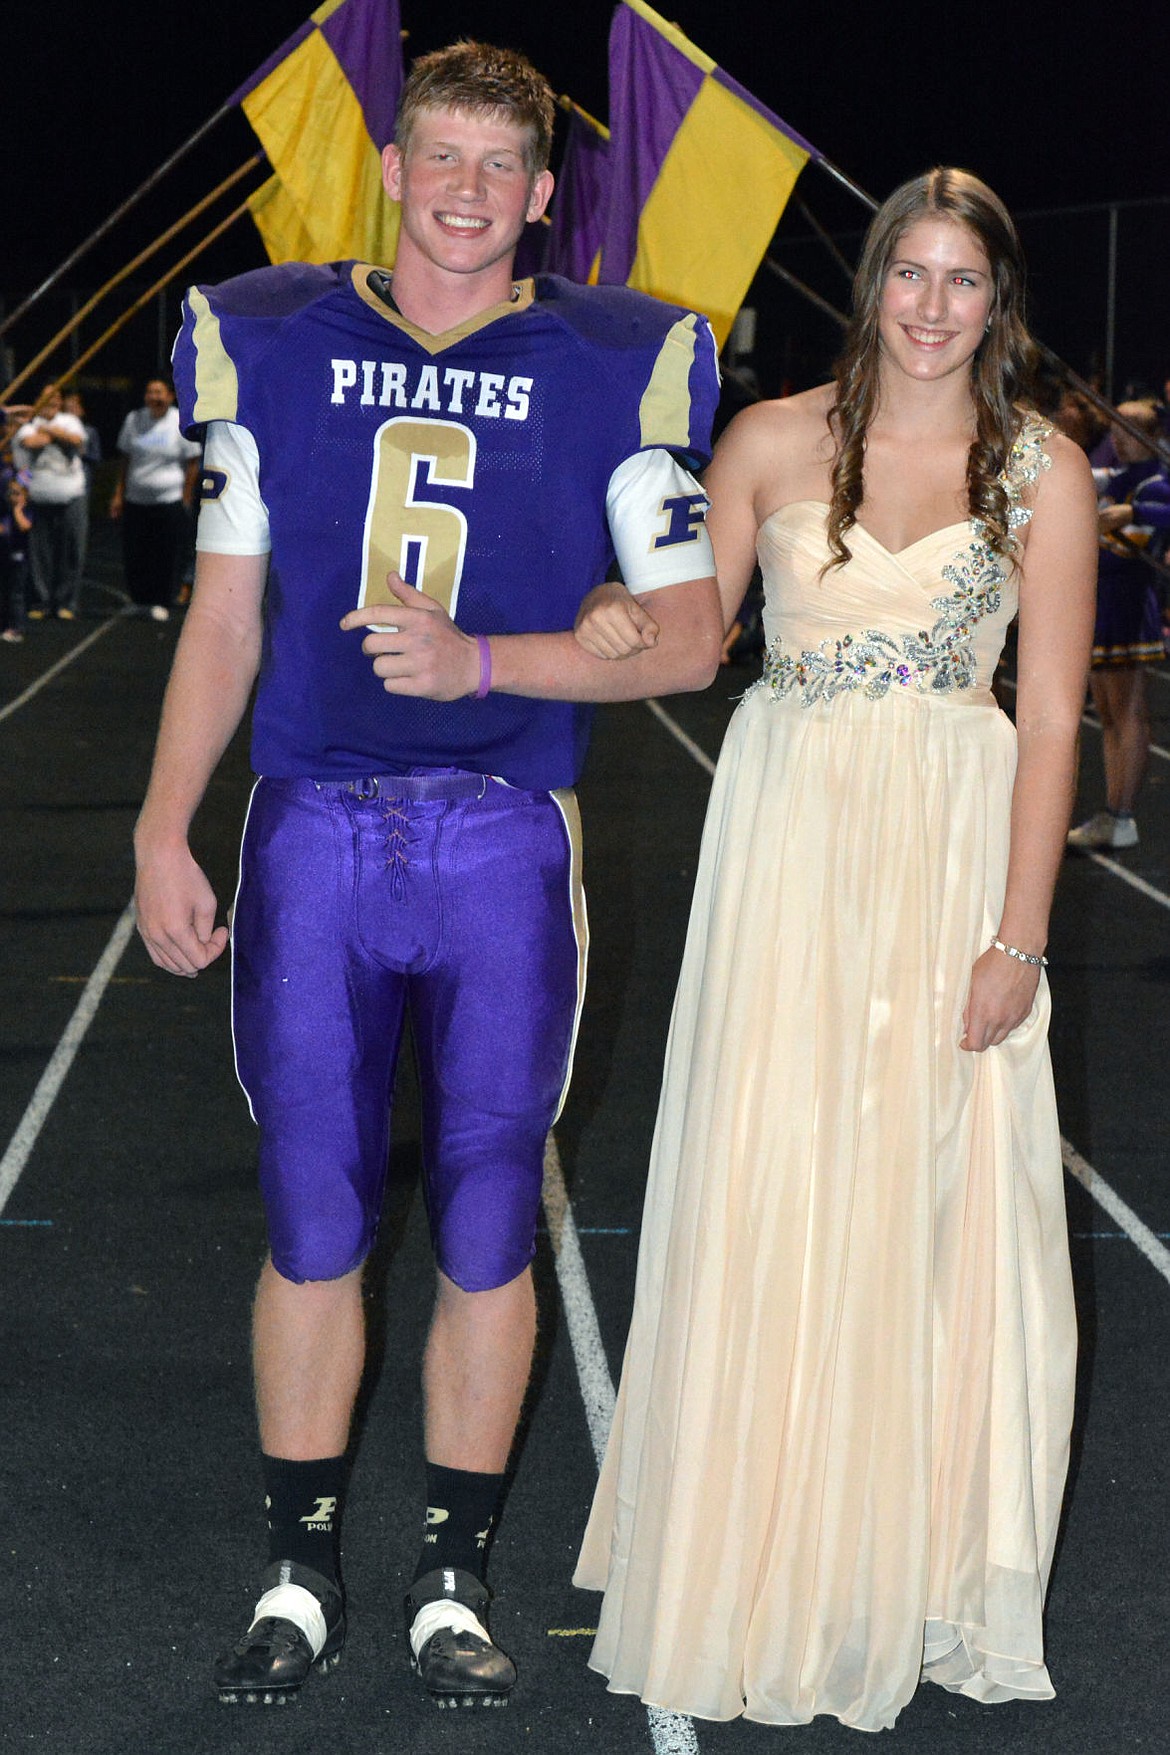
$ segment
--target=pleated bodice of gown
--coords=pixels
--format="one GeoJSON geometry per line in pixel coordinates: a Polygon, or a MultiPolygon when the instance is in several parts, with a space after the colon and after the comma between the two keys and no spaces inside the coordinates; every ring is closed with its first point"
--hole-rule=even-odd
{"type": "MultiPolygon", "coordinates": [[[[893,555],[860,528],[849,531],[850,563],[826,573],[825,506],[810,500],[783,506],[759,531],[769,647],[765,678],[735,710],[714,779],[668,1047],[645,1205],[633,1316],[614,1423],[575,1581],[605,1592],[592,1662],[616,1689],[679,1712],[795,1724],[824,1712],[865,1730],[890,1726],[923,1675],[983,1700],[1051,1696],[1042,1647],[1042,1609],[1067,1466],[1075,1345],[1059,1139],[1047,1046],[1048,990],[1042,978],[1031,1016],[1000,1046],[978,1056],[958,1049],[971,966],[998,927],[1006,874],[1016,736],[989,687],[1016,601],[1016,576],[969,525],[950,526],[893,555]]],[[[1018,446],[1016,488],[1044,463],[1037,423],[1018,446]]]]}

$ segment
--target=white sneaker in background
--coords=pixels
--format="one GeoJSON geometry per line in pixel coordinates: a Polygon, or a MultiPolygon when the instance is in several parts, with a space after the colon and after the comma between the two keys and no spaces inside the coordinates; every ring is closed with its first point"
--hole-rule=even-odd
{"type": "Polygon", "coordinates": [[[1138,843],[1139,837],[1134,816],[1116,816],[1108,810],[1102,810],[1068,832],[1067,843],[1070,847],[1082,849],[1108,848],[1121,849],[1133,847],[1138,843]]]}

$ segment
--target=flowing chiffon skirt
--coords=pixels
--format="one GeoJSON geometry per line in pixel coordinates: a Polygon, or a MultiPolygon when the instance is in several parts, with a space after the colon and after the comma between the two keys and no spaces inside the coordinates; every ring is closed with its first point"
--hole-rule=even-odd
{"type": "Polygon", "coordinates": [[[1047,1045],[1048,989],[1042,978],[1031,1017],[999,1047],[978,1055],[958,1049],[970,969],[998,926],[1006,872],[1016,734],[985,688],[843,696],[809,705],[753,690],[734,714],[714,782],[670,1036],[646,1199],[635,1303],[614,1425],[575,1581],[606,1592],[591,1661],[615,1689],[682,1713],[795,1725],[824,1712],[871,1731],[891,1725],[923,1675],[984,1701],[1049,1696],[1041,1617],[1067,1466],[1076,1349],[1060,1148],[1047,1045]]]}

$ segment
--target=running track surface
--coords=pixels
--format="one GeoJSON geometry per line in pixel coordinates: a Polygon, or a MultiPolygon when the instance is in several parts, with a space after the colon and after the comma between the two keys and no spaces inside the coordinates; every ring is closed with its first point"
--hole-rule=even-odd
{"type": "MultiPolygon", "coordinates": [[[[796,1730],[676,1721],[609,1694],[584,1664],[598,1599],[569,1585],[620,1359],[632,1288],[641,1195],[672,988],[683,938],[711,762],[747,670],[727,671],[705,695],[604,711],[582,791],[592,935],[590,986],[572,1095],[550,1155],[538,1270],[543,1330],[529,1418],[493,1560],[494,1626],[522,1675],[507,1712],[437,1714],[409,1675],[399,1607],[415,1549],[420,1498],[418,1367],[432,1276],[417,1181],[417,1112],[410,1074],[400,1078],[390,1200],[367,1291],[372,1346],[344,1537],[352,1635],[341,1668],[285,1710],[221,1709],[208,1682],[211,1655],[245,1627],[262,1545],[246,1344],[249,1299],[263,1248],[251,1125],[230,1066],[225,967],[184,983],[154,970],[130,929],[131,833],[177,626],[101,618],[115,597],[93,587],[90,616],[69,627],[46,625],[0,656],[0,902],[4,918],[0,1026],[0,1468],[4,1570],[0,1748],[69,1755],[390,1754],[400,1751],[659,1751],[674,1755],[855,1750],[858,1738],[829,1720],[796,1730]]],[[[1155,757],[1140,814],[1141,846],[1108,862],[1068,859],[1052,933],[1053,1049],[1071,1174],[1067,1185],[1083,1343],[1074,1473],[1050,1602],[1048,1645],[1056,1702],[983,1708],[926,1687],[903,1713],[890,1745],[914,1753],[1165,1750],[1162,1631],[1168,1610],[1166,1425],[1170,1347],[1167,991],[1170,975],[1170,758],[1155,757]]],[[[230,894],[249,771],[239,739],[209,790],[196,844],[222,898],[230,894]]],[[[1170,744],[1170,672],[1151,680],[1157,745],[1170,744]]],[[[1085,730],[1084,806],[1099,798],[1099,737],[1085,730]]]]}

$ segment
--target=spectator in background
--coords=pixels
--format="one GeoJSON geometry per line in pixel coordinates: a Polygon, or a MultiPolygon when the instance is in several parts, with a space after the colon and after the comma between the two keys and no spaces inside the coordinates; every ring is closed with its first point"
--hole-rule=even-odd
{"type": "Polygon", "coordinates": [[[1065,388],[1049,417],[1057,428],[1076,443],[1087,453],[1092,453],[1108,435],[1108,425],[1098,408],[1084,395],[1071,388],[1065,388]]]}
{"type": "Polygon", "coordinates": [[[85,472],[82,457],[86,436],[81,421],[63,410],[61,392],[55,384],[47,384],[31,417],[18,429],[13,442],[13,456],[18,469],[27,472],[32,525],[28,543],[33,601],[28,613],[33,620],[54,614],[61,620],[74,620],[79,602],[82,567],[88,528],[88,509],[85,472]]]}
{"type": "Polygon", "coordinates": [[[24,638],[26,611],[26,576],[28,535],[33,524],[27,509],[27,486],[15,470],[0,456],[0,639],[5,643],[20,643],[24,638]]]}
{"type": "MultiPolygon", "coordinates": [[[[1165,656],[1154,570],[1142,556],[1156,551],[1170,522],[1170,481],[1149,447],[1116,424],[1111,434],[1118,464],[1093,469],[1098,492],[1100,540],[1097,603],[1090,690],[1102,727],[1107,806],[1068,832],[1068,845],[1077,848],[1129,848],[1139,841],[1134,808],[1148,760],[1150,734],[1145,667],[1165,656]]],[[[1122,402],[1117,412],[1153,437],[1159,432],[1159,416],[1153,402],[1122,402]]]]}
{"type": "Polygon", "coordinates": [[[120,475],[110,504],[110,517],[121,521],[126,586],[133,604],[158,621],[167,621],[176,594],[189,512],[193,500],[201,453],[199,445],[182,437],[172,386],[161,377],[154,377],[145,385],[144,406],[126,415],[116,444],[120,457],[120,475]]]}
{"type": "Polygon", "coordinates": [[[102,461],[103,454],[100,436],[97,428],[87,421],[85,407],[81,394],[75,390],[63,392],[62,401],[64,412],[75,417],[81,424],[84,435],[84,442],[81,454],[86,486],[86,537],[82,552],[81,569],[83,575],[88,551],[89,513],[97,465],[102,461]]]}
{"type": "Polygon", "coordinates": [[[74,390],[63,393],[62,402],[64,411],[78,419],[82,426],[85,438],[81,455],[86,477],[87,493],[92,493],[96,468],[103,458],[101,439],[97,428],[87,420],[83,399],[80,393],[74,390]]]}
{"type": "Polygon", "coordinates": [[[18,473],[12,455],[12,439],[17,429],[30,417],[32,410],[29,405],[0,406],[0,639],[5,643],[20,643],[24,639],[27,602],[27,544],[32,521],[27,509],[27,483],[18,473]]]}

